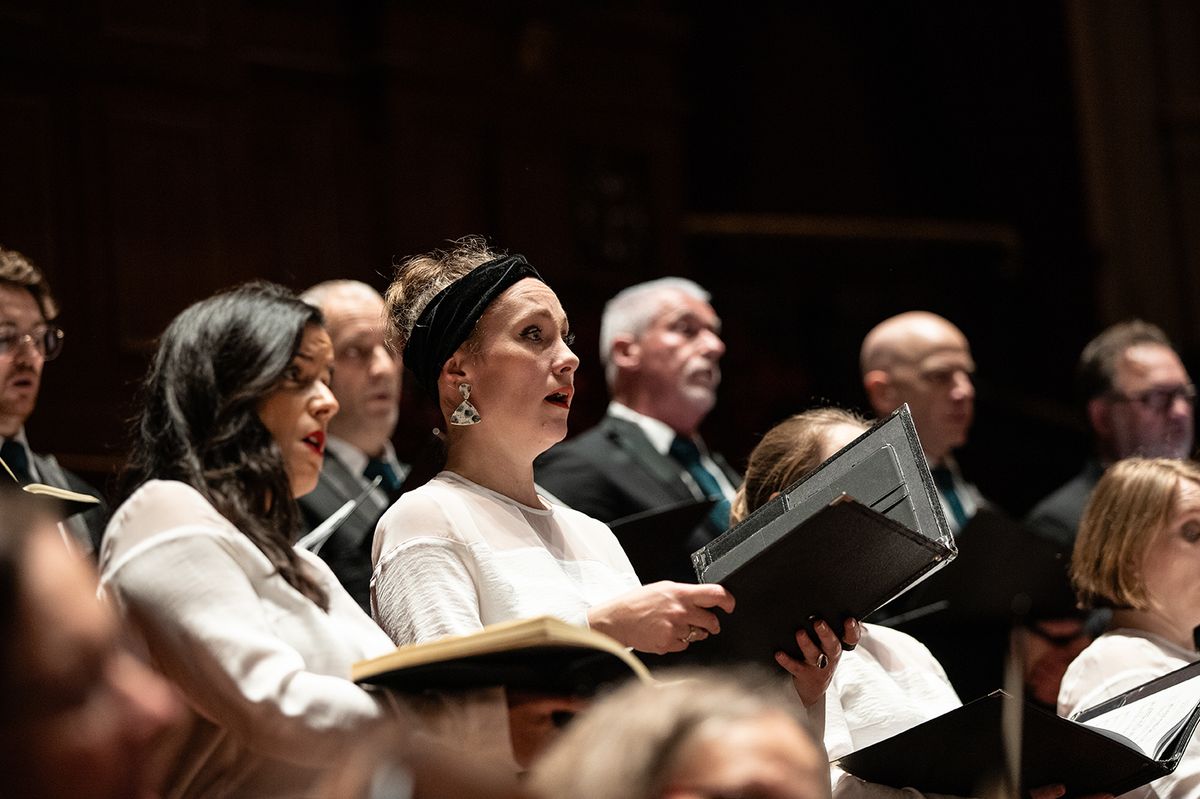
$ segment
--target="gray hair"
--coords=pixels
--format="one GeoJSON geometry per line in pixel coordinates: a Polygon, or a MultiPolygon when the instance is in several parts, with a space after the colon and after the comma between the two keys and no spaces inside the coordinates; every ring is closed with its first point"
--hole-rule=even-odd
{"type": "Polygon", "coordinates": [[[704,302],[710,302],[711,294],[692,280],[679,277],[664,277],[631,286],[621,291],[606,303],[601,318],[599,341],[600,360],[604,367],[606,380],[611,390],[615,382],[618,369],[611,359],[612,349],[615,339],[621,335],[639,337],[662,311],[664,295],[676,291],[704,302]]]}

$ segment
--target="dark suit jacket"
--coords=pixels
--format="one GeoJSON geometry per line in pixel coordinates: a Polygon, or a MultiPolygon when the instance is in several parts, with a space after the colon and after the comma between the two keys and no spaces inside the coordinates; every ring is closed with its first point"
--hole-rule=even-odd
{"type": "MultiPolygon", "coordinates": [[[[538,483],[573,508],[607,523],[637,513],[703,497],[697,496],[681,465],[674,459],[655,450],[638,425],[625,419],[606,416],[597,426],[549,450],[535,461],[535,478],[538,483]]],[[[687,541],[679,555],[680,570],[677,579],[696,580],[690,565],[690,554],[724,531],[706,521],[687,541]]],[[[718,454],[709,455],[735,487],[742,479],[718,454]]]]}
{"type": "MultiPolygon", "coordinates": [[[[342,524],[323,545],[317,554],[327,562],[342,584],[366,612],[370,613],[370,580],[372,572],[371,552],[374,533],[377,522],[391,502],[382,489],[376,489],[342,524]]],[[[313,529],[350,500],[355,499],[369,483],[362,476],[354,474],[331,451],[327,451],[318,484],[315,489],[298,500],[306,533],[313,529]]]]}
{"type": "Polygon", "coordinates": [[[1092,492],[1104,471],[1098,460],[1090,460],[1079,474],[1038,503],[1028,515],[1026,525],[1037,534],[1069,553],[1073,546],[1082,513],[1092,492]]]}
{"type": "Polygon", "coordinates": [[[101,498],[101,504],[86,512],[74,515],[63,520],[63,525],[85,551],[90,551],[94,560],[98,555],[102,537],[110,514],[100,492],[73,473],[61,467],[52,455],[40,455],[30,451],[31,460],[38,475],[38,482],[101,498]]]}

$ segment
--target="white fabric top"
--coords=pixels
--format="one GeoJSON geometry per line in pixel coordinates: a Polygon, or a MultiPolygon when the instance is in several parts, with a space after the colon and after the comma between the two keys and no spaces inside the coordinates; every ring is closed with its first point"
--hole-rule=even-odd
{"type": "MultiPolygon", "coordinates": [[[[1077,657],[1068,668],[1061,684],[1058,702],[1058,715],[1068,716],[1200,659],[1197,652],[1183,648],[1159,636],[1140,630],[1123,628],[1108,632],[1098,638],[1077,657]]],[[[1145,786],[1122,795],[1130,799],[1192,799],[1200,795],[1200,736],[1193,736],[1176,771],[1145,786]]]]}
{"type": "MultiPolygon", "coordinates": [[[[616,401],[611,401],[606,414],[637,424],[655,450],[664,456],[669,455],[671,445],[678,434],[672,428],[662,421],[642,414],[616,401]]],[[[692,440],[699,450],[701,464],[716,480],[726,499],[733,500],[737,489],[728,480],[723,470],[711,458],[707,447],[699,436],[693,436],[692,440]]],[[[697,485],[694,490],[698,492],[697,498],[705,498],[697,485]]],[[[690,476],[684,470],[689,480],[690,476]]]]}
{"type": "MultiPolygon", "coordinates": [[[[853,651],[843,653],[826,696],[825,729],[824,742],[831,760],[888,738],[960,706],[960,701],[939,663],[924,645],[905,633],[882,626],[863,624],[860,642],[853,651]]],[[[837,767],[830,767],[835,799],[885,799],[925,796],[932,799],[938,794],[923,794],[913,789],[898,789],[863,781],[847,774],[837,767]]]]}
{"type": "Polygon", "coordinates": [[[382,517],[377,528],[373,549],[372,610],[383,628],[398,645],[435,639],[446,635],[470,633],[487,624],[548,614],[586,627],[588,609],[641,585],[617,539],[605,524],[561,505],[531,508],[446,470],[427,484],[402,496],[382,517]]]}
{"type": "Polygon", "coordinates": [[[157,666],[177,685],[197,716],[170,783],[169,797],[297,797],[310,795],[314,782],[324,775],[322,764],[337,766],[361,732],[381,718],[382,709],[373,697],[348,680],[351,663],[393,650],[390,641],[347,594],[322,560],[306,552],[297,552],[329,594],[328,614],[285,582],[258,548],[191,487],[176,481],[149,481],[118,508],[106,530],[102,549],[100,594],[110,597],[127,621],[143,635],[157,666]]]}

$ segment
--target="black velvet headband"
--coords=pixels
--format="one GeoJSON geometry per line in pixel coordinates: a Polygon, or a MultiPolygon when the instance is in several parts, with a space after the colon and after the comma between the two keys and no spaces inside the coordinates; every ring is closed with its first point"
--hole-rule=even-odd
{"type": "Polygon", "coordinates": [[[470,336],[475,326],[491,303],[502,293],[518,281],[527,277],[542,280],[539,274],[522,255],[516,254],[493,259],[481,265],[443,289],[431,299],[419,316],[405,346],[403,357],[405,365],[413,372],[418,384],[436,399],[438,378],[445,363],[470,336]]]}

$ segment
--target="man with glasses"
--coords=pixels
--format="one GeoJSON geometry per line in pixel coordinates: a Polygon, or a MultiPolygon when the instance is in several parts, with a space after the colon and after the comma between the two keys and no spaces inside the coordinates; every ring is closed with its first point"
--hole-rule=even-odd
{"type": "MultiPolygon", "coordinates": [[[[62,349],[63,333],[54,323],[59,310],[47,283],[39,270],[21,253],[0,247],[0,455],[12,476],[23,485],[36,482],[97,496],[98,492],[79,478],[61,467],[53,457],[33,452],[26,437],[25,424],[35,408],[44,363],[58,356],[62,349]]],[[[93,553],[98,546],[107,516],[106,510],[101,506],[86,513],[69,518],[63,524],[83,553],[93,553]]],[[[10,479],[7,474],[0,474],[0,479],[10,479]]]]}
{"type": "Polygon", "coordinates": [[[1076,374],[1095,445],[1095,456],[1086,463],[1081,473],[1040,502],[1031,513],[1027,522],[1043,537],[1070,551],[1083,509],[1104,468],[1116,461],[1133,456],[1184,459],[1192,454],[1196,389],[1165,333],[1159,327],[1136,319],[1109,327],[1084,347],[1076,374]]]}

